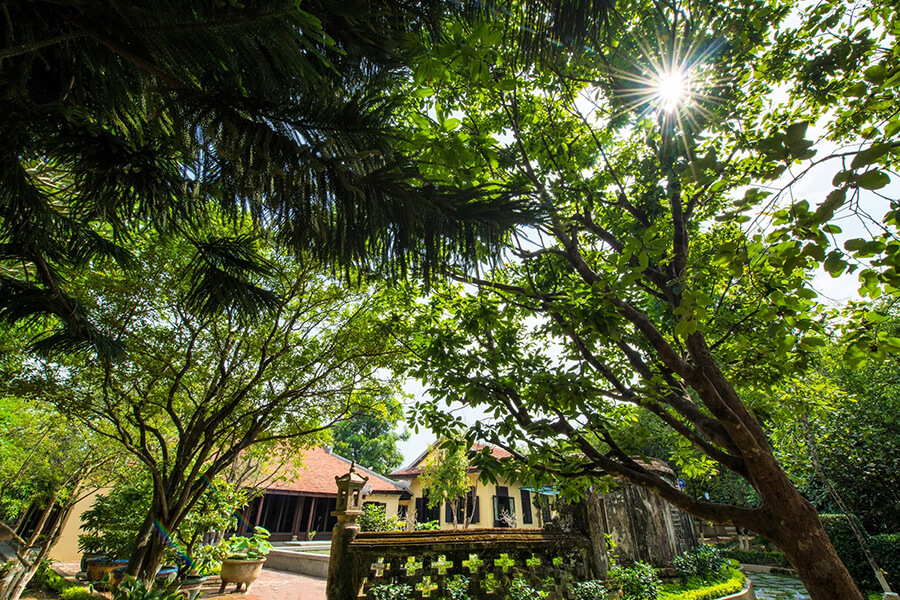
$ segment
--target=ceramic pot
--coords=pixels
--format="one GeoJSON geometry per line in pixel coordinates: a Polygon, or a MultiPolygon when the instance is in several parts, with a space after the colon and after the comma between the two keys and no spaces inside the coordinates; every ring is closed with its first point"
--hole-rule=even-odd
{"type": "Polygon", "coordinates": [[[219,593],[222,594],[229,583],[237,583],[236,591],[241,591],[241,586],[244,585],[244,593],[248,592],[252,583],[258,578],[266,558],[252,560],[244,559],[227,559],[223,560],[220,576],[221,582],[219,593]]]}

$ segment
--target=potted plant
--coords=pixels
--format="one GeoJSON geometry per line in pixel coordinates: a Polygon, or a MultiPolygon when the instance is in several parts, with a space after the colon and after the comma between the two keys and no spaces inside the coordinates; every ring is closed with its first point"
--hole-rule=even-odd
{"type": "Polygon", "coordinates": [[[245,592],[249,591],[251,584],[258,578],[267,554],[274,548],[268,541],[270,532],[262,527],[256,527],[252,536],[248,537],[240,536],[234,536],[224,541],[220,546],[225,557],[222,561],[222,566],[220,574],[221,584],[219,592],[221,595],[229,583],[237,583],[236,591],[240,591],[242,584],[245,592]]]}

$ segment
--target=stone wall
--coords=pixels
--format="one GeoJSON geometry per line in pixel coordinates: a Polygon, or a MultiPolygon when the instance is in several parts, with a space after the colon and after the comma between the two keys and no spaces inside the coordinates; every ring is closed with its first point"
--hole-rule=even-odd
{"type": "MultiPolygon", "coordinates": [[[[616,552],[620,561],[624,563],[641,560],[657,567],[670,567],[672,559],[697,544],[691,517],[654,494],[637,486],[624,482],[602,497],[602,507],[603,527],[612,537],[617,546],[616,552]]],[[[649,468],[675,487],[677,480],[675,473],[662,461],[652,459],[649,468]]]]}

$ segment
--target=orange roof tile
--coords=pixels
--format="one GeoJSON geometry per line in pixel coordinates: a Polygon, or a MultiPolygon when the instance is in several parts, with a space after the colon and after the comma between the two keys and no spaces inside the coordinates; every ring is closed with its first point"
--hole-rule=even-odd
{"type": "MultiPolygon", "coordinates": [[[[434,446],[431,446],[408,466],[399,470],[392,472],[390,477],[400,479],[407,479],[419,476],[423,473],[424,469],[420,466],[431,451],[434,446]]],[[[509,458],[514,455],[504,449],[475,442],[471,445],[471,451],[480,452],[483,448],[488,448],[492,456],[498,459],[509,458]]],[[[469,467],[468,472],[476,472],[477,468],[469,467]]]]}
{"type": "MultiPolygon", "coordinates": [[[[305,451],[302,458],[302,466],[298,469],[293,477],[289,476],[283,481],[277,481],[267,485],[266,489],[270,491],[290,491],[311,494],[336,494],[337,490],[334,477],[343,475],[347,473],[352,461],[335,454],[322,447],[317,447],[305,451]]],[[[372,490],[365,493],[401,494],[409,491],[406,487],[357,464],[355,469],[364,477],[368,477],[367,489],[370,485],[372,490]]]]}

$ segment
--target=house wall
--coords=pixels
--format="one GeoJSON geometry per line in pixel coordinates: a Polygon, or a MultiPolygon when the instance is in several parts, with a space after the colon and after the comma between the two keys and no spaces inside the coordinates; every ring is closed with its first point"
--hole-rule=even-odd
{"type": "Polygon", "coordinates": [[[372,493],[364,497],[364,502],[371,502],[385,504],[385,514],[388,516],[397,516],[399,509],[399,495],[395,494],[386,494],[372,493]]]}
{"type": "Polygon", "coordinates": [[[81,552],[78,548],[78,537],[82,532],[80,528],[81,522],[81,515],[90,508],[98,496],[109,493],[110,488],[104,488],[86,496],[76,503],[69,512],[61,528],[59,539],[49,553],[49,558],[58,561],[76,561],[81,559],[81,552]]]}
{"type": "MultiPolygon", "coordinates": [[[[478,473],[469,473],[470,486],[474,486],[479,505],[479,522],[470,524],[470,528],[491,528],[495,526],[494,513],[494,496],[499,496],[498,488],[505,487],[509,498],[513,500],[517,528],[541,528],[543,523],[541,513],[533,504],[534,494],[530,492],[529,497],[531,505],[531,523],[524,523],[523,515],[521,485],[502,478],[498,479],[497,484],[491,484],[478,481],[478,473]]],[[[418,477],[409,481],[409,488],[413,498],[408,501],[410,511],[416,507],[416,499],[423,497],[422,486],[418,477]]],[[[442,529],[453,528],[452,520],[447,520],[445,507],[441,506],[439,519],[442,529]]]]}

